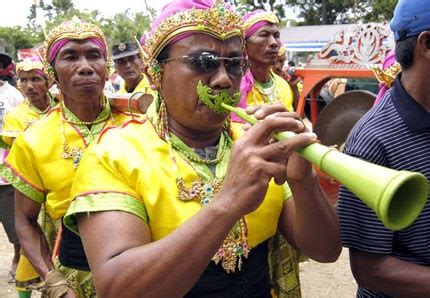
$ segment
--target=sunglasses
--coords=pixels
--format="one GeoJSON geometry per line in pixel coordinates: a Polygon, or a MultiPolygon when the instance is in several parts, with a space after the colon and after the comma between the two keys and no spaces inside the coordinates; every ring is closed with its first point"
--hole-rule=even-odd
{"type": "Polygon", "coordinates": [[[226,69],[231,75],[236,76],[242,76],[246,71],[248,67],[248,59],[244,57],[220,57],[212,53],[206,52],[201,52],[203,53],[190,54],[186,56],[178,57],[174,58],[170,58],[160,61],[160,63],[165,63],[170,61],[179,60],[184,60],[191,69],[196,72],[203,73],[209,73],[214,71],[218,69],[223,61],[226,69]]]}

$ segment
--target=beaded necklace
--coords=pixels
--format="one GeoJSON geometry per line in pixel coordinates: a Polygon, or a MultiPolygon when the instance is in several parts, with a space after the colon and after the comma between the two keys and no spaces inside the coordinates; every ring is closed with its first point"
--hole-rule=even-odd
{"type": "Polygon", "coordinates": [[[104,107],[110,111],[106,115],[98,119],[98,118],[94,121],[87,122],[85,121],[78,121],[67,118],[65,112],[65,108],[63,100],[60,104],[61,122],[62,144],[63,151],[60,156],[64,159],[71,159],[73,163],[73,168],[76,170],[83,155],[83,149],[79,146],[73,147],[75,148],[70,148],[68,142],[67,144],[65,129],[65,122],[80,126],[85,126],[98,124],[103,122],[107,122],[110,119],[114,120],[109,104],[105,97],[105,103],[104,107]]]}
{"type": "MultiPolygon", "coordinates": [[[[276,89],[277,91],[276,85],[276,81],[274,76],[270,71],[269,76],[269,82],[263,85],[261,83],[254,79],[254,85],[255,89],[262,95],[263,102],[267,104],[272,104],[276,102],[276,89]]],[[[254,103],[256,105],[258,104],[256,98],[255,94],[255,90],[252,90],[254,103]]]]}
{"type": "Polygon", "coordinates": [[[53,106],[53,101],[51,97],[47,97],[49,98],[49,103],[46,109],[42,111],[33,105],[31,103],[27,98],[25,101],[25,103],[28,108],[32,111],[36,113],[38,116],[35,118],[25,121],[25,127],[28,127],[50,111],[52,110],[53,106]]]}
{"type": "MultiPolygon", "coordinates": [[[[207,166],[210,164],[214,164],[218,166],[222,165],[226,167],[230,154],[232,143],[228,128],[224,129],[223,133],[220,139],[220,148],[215,159],[207,160],[195,157],[196,153],[191,149],[177,137],[169,133],[167,118],[164,102],[162,101],[158,115],[160,122],[155,125],[158,134],[169,146],[169,152],[170,156],[176,176],[176,183],[178,190],[178,199],[184,201],[196,201],[203,207],[210,203],[211,201],[221,188],[225,173],[213,175],[207,166]],[[180,176],[174,152],[175,150],[195,171],[199,177],[197,180],[192,182],[190,186],[186,186],[184,179],[180,176]]],[[[240,271],[242,267],[243,259],[248,257],[249,251],[246,222],[244,216],[235,224],[212,259],[217,265],[219,262],[227,273],[235,272],[236,268],[240,271]]]]}
{"type": "Polygon", "coordinates": [[[52,109],[52,100],[50,97],[49,100],[48,105],[45,110],[42,111],[31,103],[27,98],[25,101],[27,107],[36,113],[40,115],[44,115],[45,114],[50,110],[52,109]]]}

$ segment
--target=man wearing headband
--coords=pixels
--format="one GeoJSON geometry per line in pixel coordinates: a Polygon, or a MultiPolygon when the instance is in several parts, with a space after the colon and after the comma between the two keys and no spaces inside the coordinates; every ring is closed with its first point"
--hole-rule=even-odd
{"type": "MultiPolygon", "coordinates": [[[[0,178],[0,219],[9,241],[14,247],[14,255],[12,259],[12,263],[11,268],[8,274],[8,282],[13,283],[15,279],[15,273],[20,255],[20,247],[18,238],[15,229],[13,187],[6,181],[0,178]]],[[[10,110],[21,103],[24,99],[21,93],[13,86],[9,82],[13,83],[13,79],[15,72],[15,66],[10,56],[4,54],[0,54],[0,119],[2,119],[0,127],[0,133],[3,133],[4,127],[4,115],[10,110]]],[[[3,160],[11,146],[0,139],[0,165],[3,165],[3,160]]]]}
{"type": "MultiPolygon", "coordinates": [[[[400,171],[405,170],[423,173],[430,182],[430,87],[429,83],[430,69],[430,2],[426,0],[409,1],[399,0],[390,24],[396,42],[395,49],[395,57],[401,67],[401,72],[396,76],[399,68],[390,72],[392,87],[385,93],[377,104],[356,124],[348,138],[344,149],[346,153],[377,164],[400,171]]],[[[430,297],[430,200],[428,200],[422,212],[413,224],[406,229],[394,232],[385,228],[377,216],[354,195],[342,187],[339,194],[338,211],[341,224],[343,245],[349,249],[351,268],[358,285],[357,297],[430,297]]]]}
{"type": "Polygon", "coordinates": [[[256,10],[245,15],[243,19],[245,23],[246,37],[246,49],[250,66],[249,70],[245,75],[242,81],[241,88],[242,95],[240,107],[262,105],[278,102],[280,102],[285,106],[288,111],[293,111],[294,93],[292,89],[286,81],[271,70],[276,63],[281,46],[279,20],[272,12],[261,10],[256,10]]]}
{"type": "MultiPolygon", "coordinates": [[[[17,63],[16,67],[18,82],[18,86],[25,96],[25,100],[20,104],[6,113],[4,120],[4,125],[2,135],[3,141],[7,144],[11,146],[15,138],[27,128],[31,124],[47,114],[51,110],[55,103],[48,92],[50,85],[47,77],[43,70],[43,64],[37,60],[28,60],[17,63]]],[[[15,283],[20,297],[31,297],[31,292],[30,288],[35,286],[40,282],[40,278],[25,256],[21,254],[16,273],[16,278],[15,283]]]]}
{"type": "MultiPolygon", "coordinates": [[[[237,103],[240,99],[239,91],[241,78],[247,67],[244,51],[244,33],[241,18],[222,1],[202,0],[177,0],[166,5],[158,18],[153,22],[151,33],[145,44],[147,72],[152,85],[157,87],[159,96],[147,112],[148,120],[139,122],[135,121],[106,131],[87,152],[78,171],[71,195],[73,200],[64,219],[67,226],[81,235],[94,277],[98,295],[115,297],[125,293],[130,297],[214,297],[271,297],[271,290],[268,257],[268,242],[278,228],[310,256],[322,261],[334,261],[340,252],[339,233],[335,212],[320,188],[310,165],[296,155],[289,160],[290,171],[287,176],[286,163],[291,150],[315,141],[315,135],[303,132],[302,123],[288,116],[272,115],[245,132],[238,123],[229,123],[230,112],[223,111],[215,112],[217,102],[237,103]],[[291,130],[300,134],[289,141],[271,144],[271,134],[277,130],[291,130]],[[271,182],[272,178],[279,184],[283,184],[288,177],[291,184],[291,190],[271,182]],[[295,207],[291,194],[301,198],[295,207]]],[[[255,115],[261,119],[276,111],[287,111],[280,105],[264,107],[255,115]]]]}
{"type": "Polygon", "coordinates": [[[111,111],[109,103],[103,93],[103,89],[106,76],[109,72],[107,46],[102,32],[97,26],[80,20],[75,17],[70,21],[64,22],[50,31],[45,42],[44,68],[50,80],[55,81],[61,90],[60,103],[46,116],[34,123],[17,137],[1,171],[1,175],[14,185],[16,192],[16,227],[24,253],[36,271],[45,282],[42,288],[47,297],[60,297],[65,294],[72,296],[72,292],[81,297],[91,297],[95,295],[92,280],[79,237],[63,228],[59,245],[59,260],[56,256],[58,251],[52,251],[57,233],[61,225],[61,220],[69,204],[68,198],[75,173],[85,149],[101,132],[106,126],[119,125],[130,118],[126,115],[111,111]],[[37,222],[41,208],[45,208],[46,216],[41,217],[41,223],[37,222]]]}

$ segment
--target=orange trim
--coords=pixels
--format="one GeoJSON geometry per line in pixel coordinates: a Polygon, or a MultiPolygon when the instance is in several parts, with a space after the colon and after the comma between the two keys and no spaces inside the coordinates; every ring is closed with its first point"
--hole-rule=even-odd
{"type": "Polygon", "coordinates": [[[104,135],[105,133],[111,129],[117,128],[121,129],[124,128],[131,123],[133,123],[142,124],[146,122],[147,118],[145,117],[144,119],[140,120],[134,118],[129,120],[125,122],[119,126],[111,126],[103,129],[99,136],[97,140],[97,144],[99,143],[101,139],[104,135]]]}
{"type": "Polygon", "coordinates": [[[60,223],[57,233],[55,243],[53,248],[52,255],[51,259],[54,264],[55,264],[55,260],[56,258],[59,254],[61,240],[62,230],[62,226],[60,223]]]}

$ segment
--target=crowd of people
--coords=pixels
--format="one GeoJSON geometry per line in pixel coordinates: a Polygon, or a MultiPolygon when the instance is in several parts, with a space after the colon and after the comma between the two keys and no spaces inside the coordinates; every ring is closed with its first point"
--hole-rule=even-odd
{"type": "MultiPolygon", "coordinates": [[[[343,246],[349,248],[351,268],[358,285],[357,297],[430,297],[430,204],[426,205],[418,219],[408,228],[395,232],[384,227],[374,212],[343,186],[340,192],[338,208],[334,207],[321,187],[311,164],[295,152],[299,148],[317,142],[317,136],[309,131],[295,111],[300,91],[292,62],[285,69],[286,55],[281,43],[279,18],[271,11],[257,10],[241,16],[229,4],[219,0],[172,0],[162,10],[138,43],[131,41],[109,46],[98,26],[75,17],[52,29],[46,37],[43,57],[14,63],[8,55],[0,55],[0,113],[1,117],[0,218],[15,252],[8,280],[15,283],[18,297],[31,297],[34,290],[41,291],[44,297],[301,297],[299,262],[308,259],[324,262],[336,262],[343,246]],[[204,103],[234,102],[260,121],[250,127],[234,114],[218,111],[204,103]],[[111,105],[108,95],[113,92],[129,98],[139,93],[139,114],[132,114],[111,105]],[[293,131],[296,135],[284,141],[275,141],[272,136],[278,131],[293,131]],[[121,84],[107,84],[113,73],[122,78],[121,84]],[[53,84],[59,92],[52,92],[53,84]]],[[[396,39],[395,53],[399,70],[378,97],[378,102],[354,127],[344,149],[345,153],[394,169],[420,172],[430,179],[430,161],[427,149],[430,145],[430,94],[426,80],[430,67],[430,4],[425,0],[417,0],[413,7],[404,0],[399,0],[390,25],[396,39]]]]}

